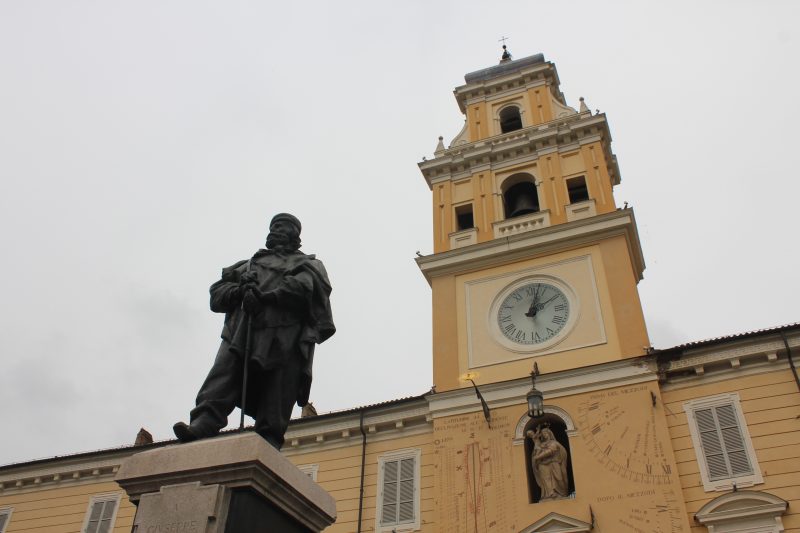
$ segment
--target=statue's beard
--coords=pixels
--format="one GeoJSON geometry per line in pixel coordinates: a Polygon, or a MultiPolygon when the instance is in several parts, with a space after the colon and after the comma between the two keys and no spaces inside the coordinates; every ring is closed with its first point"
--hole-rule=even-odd
{"type": "Polygon", "coordinates": [[[289,236],[284,234],[276,233],[272,232],[267,235],[266,245],[268,249],[283,250],[290,248],[291,241],[289,236]]]}

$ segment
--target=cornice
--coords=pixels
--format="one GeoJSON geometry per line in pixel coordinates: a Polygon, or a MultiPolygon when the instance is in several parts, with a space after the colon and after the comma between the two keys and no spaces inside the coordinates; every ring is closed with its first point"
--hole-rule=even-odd
{"type": "MultiPolygon", "coordinates": [[[[540,375],[536,381],[536,387],[543,393],[546,403],[561,397],[576,395],[616,387],[656,381],[657,375],[655,363],[649,358],[638,357],[619,361],[553,373],[540,375]]],[[[433,419],[464,414],[481,410],[481,405],[472,387],[465,387],[460,389],[429,395],[430,413],[433,419]]],[[[531,387],[531,379],[527,377],[504,382],[478,385],[480,391],[490,408],[497,408],[525,404],[526,396],[531,387]]]]}
{"type": "Polygon", "coordinates": [[[588,218],[538,229],[426,256],[415,258],[416,263],[430,284],[433,277],[458,273],[494,266],[518,260],[549,254],[621,235],[626,238],[635,273],[641,279],[645,266],[634,215],[632,208],[626,208],[588,218]]]}
{"type": "MultiPolygon", "coordinates": [[[[285,435],[285,444],[281,451],[287,456],[356,445],[361,443],[360,417],[361,409],[338,416],[303,419],[303,423],[290,426],[285,435]]],[[[399,438],[430,432],[432,429],[427,400],[423,396],[415,401],[392,406],[364,409],[364,429],[367,434],[368,442],[399,438]]]]}
{"type": "Polygon", "coordinates": [[[559,100],[563,100],[563,96],[558,89],[560,83],[555,66],[552,62],[544,61],[531,64],[521,65],[519,69],[514,69],[502,74],[488,78],[477,79],[455,88],[453,92],[462,113],[466,110],[468,103],[484,97],[494,95],[499,91],[503,91],[513,87],[524,87],[540,85],[550,85],[554,93],[559,100]]]}
{"type": "Polygon", "coordinates": [[[122,462],[128,457],[144,448],[127,448],[110,452],[97,452],[97,455],[82,456],[78,458],[58,458],[36,465],[28,463],[23,463],[5,468],[0,474],[0,495],[16,494],[48,489],[70,487],[112,481],[122,462]]]}
{"type": "MultiPolygon", "coordinates": [[[[784,342],[776,333],[768,333],[761,337],[743,339],[721,340],[714,344],[697,348],[687,348],[677,357],[671,360],[662,362],[659,370],[665,391],[695,386],[701,383],[708,383],[790,369],[784,342]]],[[[800,347],[800,334],[787,335],[787,341],[792,349],[800,347]]]]}
{"type": "MultiPolygon", "coordinates": [[[[594,115],[583,113],[560,118],[553,121],[449,148],[434,159],[422,161],[418,165],[430,188],[437,182],[466,177],[477,171],[478,167],[489,165],[491,168],[498,164],[504,164],[524,158],[534,160],[548,153],[573,151],[583,144],[600,141],[605,138],[610,142],[611,138],[605,114],[594,115]],[[600,127],[600,132],[591,130],[600,127]]],[[[610,161],[613,184],[619,184],[619,174],[614,174],[615,166],[610,161]]]]}

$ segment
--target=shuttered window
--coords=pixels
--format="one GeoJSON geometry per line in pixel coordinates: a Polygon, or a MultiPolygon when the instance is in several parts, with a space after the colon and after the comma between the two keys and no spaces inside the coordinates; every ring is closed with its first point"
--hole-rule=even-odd
{"type": "Polygon", "coordinates": [[[683,404],[700,469],[700,473],[705,491],[729,490],[735,486],[741,488],[764,482],[762,477],[741,408],[739,396],[736,392],[690,400],[683,404]]]}
{"type": "Polygon", "coordinates": [[[9,521],[11,513],[11,509],[0,509],[0,533],[4,532],[9,521]]]}
{"type": "Polygon", "coordinates": [[[115,496],[110,498],[100,498],[93,500],[90,506],[88,517],[83,533],[109,533],[113,527],[113,519],[119,499],[115,496]]]}
{"type": "Polygon", "coordinates": [[[695,416],[709,475],[710,481],[752,474],[753,471],[749,461],[738,419],[732,404],[695,410],[695,416]]]}
{"type": "Polygon", "coordinates": [[[381,477],[381,485],[380,508],[378,516],[380,528],[399,526],[407,526],[397,531],[405,531],[418,528],[419,516],[419,451],[413,450],[405,454],[394,454],[380,459],[381,477]]]}

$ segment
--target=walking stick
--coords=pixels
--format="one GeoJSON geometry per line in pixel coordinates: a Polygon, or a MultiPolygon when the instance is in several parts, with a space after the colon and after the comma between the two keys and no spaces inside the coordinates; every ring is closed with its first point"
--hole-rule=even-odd
{"type": "Polygon", "coordinates": [[[242,389],[241,410],[240,423],[239,430],[244,429],[244,424],[246,404],[247,392],[249,357],[251,349],[251,333],[252,317],[248,314],[247,323],[246,342],[244,356],[243,378],[242,389]]]}
{"type": "MultiPolygon", "coordinates": [[[[239,429],[244,430],[245,411],[246,407],[248,377],[249,359],[251,348],[251,335],[252,317],[248,312],[247,317],[247,323],[246,340],[243,361],[243,374],[241,406],[240,422],[239,429]]],[[[246,272],[249,274],[251,270],[251,265],[252,259],[248,263],[246,272]]],[[[244,309],[244,295],[242,295],[242,312],[246,312],[244,309]]]]}

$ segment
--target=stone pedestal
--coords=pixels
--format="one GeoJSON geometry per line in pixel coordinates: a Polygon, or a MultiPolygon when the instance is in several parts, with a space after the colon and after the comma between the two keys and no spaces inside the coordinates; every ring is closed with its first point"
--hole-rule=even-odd
{"type": "Polygon", "coordinates": [[[116,477],[117,482],[137,506],[133,533],[318,533],[336,520],[336,508],[334,499],[255,433],[242,433],[183,444],[177,444],[136,454],[123,463],[116,477]]]}

